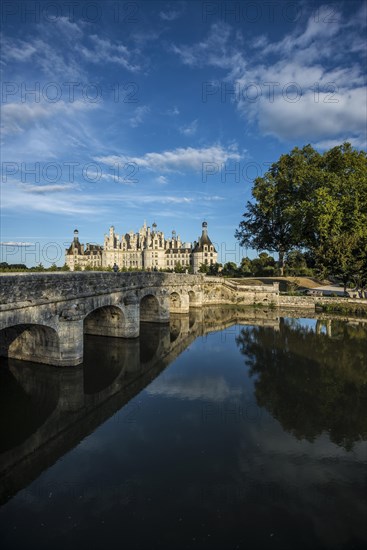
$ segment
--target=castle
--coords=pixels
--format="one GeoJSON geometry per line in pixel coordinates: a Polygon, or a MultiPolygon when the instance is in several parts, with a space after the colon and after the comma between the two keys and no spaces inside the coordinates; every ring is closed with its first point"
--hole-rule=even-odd
{"type": "Polygon", "coordinates": [[[116,234],[113,226],[109,228],[109,233],[104,236],[104,246],[87,243],[85,246],[79,242],[79,231],[75,229],[74,238],[69,248],[65,252],[65,262],[72,272],[77,265],[83,270],[88,266],[92,268],[111,267],[115,264],[120,268],[144,269],[148,270],[173,269],[180,264],[183,269],[197,273],[202,264],[209,266],[217,262],[217,252],[208,235],[207,228],[207,222],[202,222],[202,235],[193,244],[189,242],[182,242],[179,235],[172,231],[172,236],[166,240],[163,232],[157,230],[157,225],[153,222],[152,229],[145,223],[138,233],[130,232],[120,236],[116,234]]]}

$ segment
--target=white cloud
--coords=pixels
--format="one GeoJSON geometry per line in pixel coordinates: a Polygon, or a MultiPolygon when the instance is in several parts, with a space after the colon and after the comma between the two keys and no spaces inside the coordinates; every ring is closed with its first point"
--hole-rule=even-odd
{"type": "Polygon", "coordinates": [[[37,49],[34,45],[23,40],[11,40],[2,35],[1,39],[2,53],[2,59],[12,61],[20,61],[24,62],[29,60],[37,51],[37,49]]]}
{"type": "Polygon", "coordinates": [[[358,137],[352,137],[347,134],[346,135],[342,135],[337,139],[330,139],[313,142],[311,145],[316,148],[322,150],[327,150],[335,147],[340,145],[341,143],[348,142],[354,147],[360,149],[367,149],[367,138],[362,136],[358,137]]]}
{"type": "Polygon", "coordinates": [[[70,193],[70,186],[67,190],[67,185],[63,186],[63,191],[67,191],[56,198],[54,193],[55,189],[51,189],[47,192],[39,192],[34,189],[38,186],[31,185],[29,186],[10,181],[6,184],[2,184],[2,207],[3,211],[8,210],[17,212],[19,216],[22,211],[29,213],[30,211],[48,213],[56,215],[69,216],[74,216],[78,215],[82,216],[99,215],[106,210],[99,204],[95,204],[92,197],[89,194],[77,193],[74,188],[70,193]]]}
{"type": "Polygon", "coordinates": [[[178,54],[184,64],[191,66],[202,67],[206,65],[222,69],[230,70],[232,76],[237,75],[244,72],[246,68],[246,62],[240,50],[239,52],[236,36],[233,36],[231,26],[225,23],[221,22],[212,25],[211,29],[206,39],[196,44],[188,46],[184,45],[178,46],[173,44],[172,49],[174,53],[178,54]]]}
{"type": "Polygon", "coordinates": [[[45,119],[51,118],[61,114],[64,117],[69,116],[74,117],[77,112],[96,108],[99,104],[77,100],[73,102],[66,102],[62,100],[55,102],[49,102],[45,101],[32,103],[9,103],[4,105],[2,109],[2,131],[4,135],[22,133],[31,127],[36,125],[45,119]]]}
{"type": "Polygon", "coordinates": [[[299,54],[304,49],[312,45],[322,45],[321,50],[319,47],[314,50],[315,54],[318,49],[319,57],[323,50],[323,46],[327,47],[329,41],[339,33],[342,23],[342,18],[340,13],[336,10],[331,10],[329,6],[321,6],[311,14],[303,31],[299,24],[292,33],[288,34],[280,41],[276,43],[269,43],[262,51],[263,55],[278,53],[282,55],[299,54]]]}
{"type": "MultiPolygon", "coordinates": [[[[197,67],[209,66],[226,70],[224,78],[236,91],[235,99],[229,95],[228,100],[234,102],[244,120],[251,126],[256,124],[261,132],[285,140],[302,139],[315,142],[340,140],[342,136],[349,136],[357,143],[365,143],[366,94],[364,73],[359,53],[365,50],[365,41],[358,36],[354,37],[351,30],[361,25],[354,16],[343,18],[337,8],[331,10],[329,6],[322,6],[309,17],[306,25],[299,21],[293,31],[277,42],[271,42],[264,34],[250,40],[249,48],[256,49],[255,54],[247,55],[243,50],[242,42],[229,25],[224,23],[213,25],[207,37],[197,44],[173,47],[173,51],[178,54],[184,64],[197,67]],[[291,101],[295,97],[292,92],[297,88],[299,101],[291,101]],[[356,54],[350,60],[350,53],[356,54]]],[[[207,100],[218,101],[221,83],[217,79],[218,92],[207,100]]],[[[366,13],[363,7],[361,14],[366,13]]]]}
{"type": "Polygon", "coordinates": [[[189,147],[176,149],[159,153],[154,152],[148,153],[140,157],[132,157],[111,155],[102,157],[96,157],[95,160],[111,166],[116,165],[126,164],[127,162],[136,163],[139,168],[145,168],[152,171],[165,172],[171,172],[184,170],[201,171],[204,163],[211,163],[219,165],[229,160],[239,161],[242,157],[235,145],[225,148],[220,145],[214,145],[209,147],[197,148],[189,147]]]}
{"type": "Polygon", "coordinates": [[[185,8],[185,2],[175,2],[172,8],[168,5],[168,9],[160,11],[159,16],[163,21],[173,21],[181,17],[184,12],[185,8]]]}
{"type": "Polygon", "coordinates": [[[6,242],[0,242],[0,246],[8,246],[25,247],[30,246],[34,244],[35,243],[29,242],[22,242],[12,241],[8,241],[6,242]]]}
{"type": "Polygon", "coordinates": [[[188,124],[180,127],[179,130],[181,134],[186,136],[190,136],[194,135],[197,131],[198,127],[198,122],[196,118],[195,120],[188,124]]]}
{"type": "Polygon", "coordinates": [[[166,113],[167,115],[172,116],[176,116],[180,114],[180,112],[176,105],[172,108],[167,110],[166,113]]]}
{"type": "Polygon", "coordinates": [[[263,101],[257,115],[260,130],[264,133],[274,135],[286,140],[299,139],[309,139],[311,135],[314,141],[327,136],[343,136],[346,131],[351,135],[363,135],[366,129],[365,116],[360,115],[366,112],[366,94],[364,88],[357,88],[352,90],[346,90],[335,96],[336,103],[329,102],[329,94],[319,94],[319,101],[315,102],[314,94],[310,92],[304,95],[295,103],[288,101],[281,95],[277,95],[273,103],[263,101]]]}
{"type": "Polygon", "coordinates": [[[126,46],[119,42],[113,42],[108,38],[102,38],[97,35],[92,35],[89,37],[92,44],[92,48],[87,48],[84,46],[80,46],[80,51],[87,61],[94,63],[115,63],[132,72],[140,71],[140,66],[134,59],[135,55],[134,52],[129,50],[126,46]]]}
{"type": "Polygon", "coordinates": [[[137,58],[141,58],[139,50],[130,49],[119,41],[114,42],[109,38],[95,34],[89,35],[84,30],[88,28],[82,21],[74,22],[65,17],[60,17],[51,25],[45,23],[37,24],[37,34],[21,39],[11,39],[2,35],[2,63],[6,65],[15,61],[20,62],[32,63],[40,68],[45,75],[53,80],[57,77],[75,82],[88,81],[85,71],[80,62],[80,56],[90,63],[98,64],[103,63],[112,63],[118,65],[133,73],[141,69],[137,58]],[[62,39],[56,41],[55,36],[62,39]]]}
{"type": "Polygon", "coordinates": [[[63,48],[59,47],[47,34],[48,26],[38,26],[39,32],[36,37],[32,37],[21,39],[11,39],[5,36],[1,37],[3,55],[2,56],[2,65],[12,64],[15,61],[19,63],[31,63],[35,66],[40,68],[44,74],[54,82],[56,78],[62,78],[61,82],[68,79],[79,82],[81,78],[85,79],[85,74],[79,63],[74,51],[75,45],[71,48],[71,42],[65,45],[65,36],[63,40],[63,48]]]}
{"type": "Polygon", "coordinates": [[[162,176],[158,176],[155,180],[159,185],[164,185],[168,184],[168,178],[164,176],[160,175],[162,176]]]}
{"type": "Polygon", "coordinates": [[[104,197],[104,201],[119,202],[123,202],[125,205],[136,206],[140,204],[149,204],[153,203],[164,204],[189,204],[193,203],[195,199],[192,197],[181,196],[167,195],[160,195],[128,194],[126,195],[118,195],[120,196],[113,195],[104,197]]]}
{"type": "Polygon", "coordinates": [[[46,193],[63,192],[68,191],[72,189],[79,189],[79,185],[68,183],[63,184],[57,184],[41,185],[25,184],[20,186],[25,192],[30,193],[42,194],[46,193]]]}
{"type": "Polygon", "coordinates": [[[129,120],[130,126],[134,128],[140,126],[143,122],[145,117],[150,111],[150,107],[143,105],[144,106],[140,106],[135,109],[134,114],[129,120]]]}

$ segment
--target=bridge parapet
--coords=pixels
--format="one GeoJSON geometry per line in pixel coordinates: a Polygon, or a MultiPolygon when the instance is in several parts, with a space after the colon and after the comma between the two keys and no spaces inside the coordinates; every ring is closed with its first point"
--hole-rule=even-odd
{"type": "Polygon", "coordinates": [[[130,290],[137,290],[149,287],[177,287],[201,285],[204,275],[197,275],[175,274],[155,272],[132,272],[124,273],[102,272],[66,272],[64,273],[21,273],[0,275],[0,305],[2,310],[18,305],[24,307],[31,305],[94,296],[116,292],[126,292],[130,290]]]}

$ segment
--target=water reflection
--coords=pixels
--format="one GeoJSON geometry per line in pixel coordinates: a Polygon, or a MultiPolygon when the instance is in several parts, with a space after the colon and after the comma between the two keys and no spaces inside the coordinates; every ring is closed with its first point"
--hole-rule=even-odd
{"type": "Polygon", "coordinates": [[[297,319],[282,319],[279,331],[273,331],[263,327],[254,327],[249,330],[242,329],[236,341],[250,368],[250,375],[255,378],[255,395],[259,405],[265,407],[282,425],[284,429],[299,439],[304,438],[311,442],[325,431],[329,434],[331,441],[350,450],[354,442],[367,439],[367,337],[366,324],[351,323],[335,320],[322,321],[318,320],[305,324],[297,319]],[[321,331],[324,326],[327,332],[321,331]]]}
{"type": "Polygon", "coordinates": [[[1,443],[0,465],[2,502],[9,500],[0,510],[1,547],[104,548],[108,539],[132,549],[201,549],[247,548],[258,549],[361,548],[367,543],[365,524],[367,385],[366,361],[367,324],[326,319],[297,319],[280,317],[278,312],[219,307],[172,316],[170,325],[141,323],[141,338],[129,341],[93,336],[85,337],[85,361],[81,368],[62,369],[9,360],[0,371],[1,443]]]}

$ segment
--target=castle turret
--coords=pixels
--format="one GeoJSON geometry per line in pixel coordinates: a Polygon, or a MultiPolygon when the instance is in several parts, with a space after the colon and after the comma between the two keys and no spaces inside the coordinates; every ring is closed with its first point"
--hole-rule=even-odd
{"type": "Polygon", "coordinates": [[[202,226],[202,235],[194,245],[192,256],[193,260],[193,265],[194,273],[197,273],[201,265],[205,265],[209,266],[217,262],[217,252],[215,248],[208,235],[207,227],[208,225],[206,221],[203,221],[202,226]]]}

